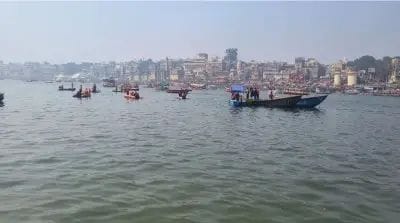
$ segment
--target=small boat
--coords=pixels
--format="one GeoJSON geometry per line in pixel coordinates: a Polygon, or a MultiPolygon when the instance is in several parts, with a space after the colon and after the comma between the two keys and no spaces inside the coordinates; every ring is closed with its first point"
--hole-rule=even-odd
{"type": "Polygon", "coordinates": [[[167,90],[167,93],[180,93],[182,90],[186,92],[187,93],[193,90],[189,89],[185,88],[187,89],[174,89],[172,88],[171,90],[171,88],[167,90]]]}
{"type": "Polygon", "coordinates": [[[141,98],[138,92],[134,90],[130,90],[125,93],[127,94],[124,94],[124,98],[131,100],[137,100],[141,99],[141,98]]]}
{"type": "Polygon", "coordinates": [[[318,96],[303,96],[299,102],[297,102],[296,107],[299,108],[313,108],[317,106],[321,103],[326,99],[328,95],[320,95],[318,96]]]}
{"type": "Polygon", "coordinates": [[[199,84],[194,83],[190,84],[190,86],[192,89],[199,90],[206,89],[206,84],[199,84]]]}
{"type": "Polygon", "coordinates": [[[116,81],[114,79],[110,78],[108,79],[103,79],[103,87],[115,87],[116,85],[116,81]]]}
{"type": "Polygon", "coordinates": [[[100,93],[100,92],[99,88],[98,90],[96,84],[94,84],[91,90],[91,93],[100,93]]]}
{"type": "Polygon", "coordinates": [[[74,89],[73,83],[72,83],[70,88],[64,88],[63,84],[62,86],[61,84],[58,89],[60,91],[75,91],[76,89],[75,87],[74,89]]]}
{"type": "Polygon", "coordinates": [[[73,97],[78,98],[90,98],[91,96],[91,92],[88,90],[83,91],[82,89],[78,90],[73,96],[73,97]]]}

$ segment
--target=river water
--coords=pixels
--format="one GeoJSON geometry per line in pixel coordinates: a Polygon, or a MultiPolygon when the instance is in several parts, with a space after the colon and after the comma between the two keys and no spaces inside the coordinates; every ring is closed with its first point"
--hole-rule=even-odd
{"type": "Polygon", "coordinates": [[[228,106],[226,93],[219,90],[193,91],[187,100],[178,100],[175,95],[144,88],[139,91],[144,100],[128,102],[120,94],[112,93],[111,89],[101,88],[102,92],[87,100],[72,99],[72,92],[58,92],[56,84],[2,80],[0,84],[0,92],[5,92],[4,104],[0,109],[0,222],[231,222],[399,222],[400,215],[400,98],[382,97],[331,95],[315,110],[291,110],[256,108],[233,109],[228,106]]]}

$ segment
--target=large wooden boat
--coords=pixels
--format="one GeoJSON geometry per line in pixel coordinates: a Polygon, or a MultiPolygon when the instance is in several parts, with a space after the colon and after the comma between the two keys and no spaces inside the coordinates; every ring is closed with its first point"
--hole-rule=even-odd
{"type": "Polygon", "coordinates": [[[230,100],[230,105],[234,106],[235,107],[260,107],[281,108],[292,108],[296,107],[296,104],[301,100],[301,96],[289,96],[287,97],[283,97],[271,99],[264,100],[260,99],[256,100],[252,99],[242,100],[230,100]]]}

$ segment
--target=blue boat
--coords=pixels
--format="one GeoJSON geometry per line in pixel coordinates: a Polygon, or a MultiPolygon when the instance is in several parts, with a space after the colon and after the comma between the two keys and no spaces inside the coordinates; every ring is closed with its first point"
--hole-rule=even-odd
{"type": "Polygon", "coordinates": [[[317,106],[321,103],[326,99],[328,95],[321,95],[319,96],[303,96],[299,102],[297,102],[296,107],[299,108],[313,108],[317,106]]]}

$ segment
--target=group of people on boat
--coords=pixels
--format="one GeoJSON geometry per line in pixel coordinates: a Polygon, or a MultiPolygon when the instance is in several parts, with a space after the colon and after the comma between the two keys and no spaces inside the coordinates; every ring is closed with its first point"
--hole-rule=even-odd
{"type": "Polygon", "coordinates": [[[126,97],[129,98],[136,99],[140,99],[140,96],[138,91],[134,90],[128,90],[130,91],[126,91],[126,97]]]}
{"type": "Polygon", "coordinates": [[[82,86],[81,84],[79,89],[73,97],[80,98],[84,98],[91,97],[91,93],[93,91],[89,88],[85,88],[84,91],[82,86]]]}
{"type": "Polygon", "coordinates": [[[249,87],[251,88],[247,89],[246,90],[246,99],[253,98],[254,100],[258,100],[259,98],[259,94],[260,92],[258,88],[249,87]]]}
{"type": "Polygon", "coordinates": [[[186,99],[188,92],[189,91],[182,89],[184,88],[181,88],[178,93],[178,96],[182,99],[186,99]]]}

